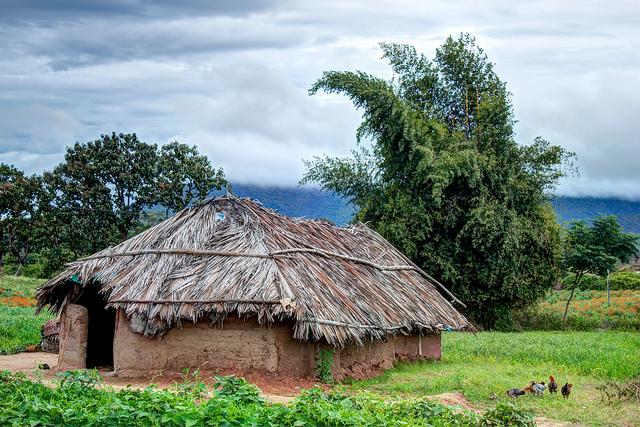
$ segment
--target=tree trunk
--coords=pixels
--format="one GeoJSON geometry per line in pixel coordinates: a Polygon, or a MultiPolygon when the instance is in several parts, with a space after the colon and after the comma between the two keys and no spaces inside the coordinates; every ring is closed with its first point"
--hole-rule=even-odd
{"type": "Polygon", "coordinates": [[[570,304],[571,301],[574,295],[575,290],[583,274],[583,272],[579,272],[581,273],[576,274],[576,278],[572,287],[572,290],[569,299],[568,299],[564,313],[563,320],[564,325],[566,328],[567,323],[567,319],[568,311],[570,304]]]}

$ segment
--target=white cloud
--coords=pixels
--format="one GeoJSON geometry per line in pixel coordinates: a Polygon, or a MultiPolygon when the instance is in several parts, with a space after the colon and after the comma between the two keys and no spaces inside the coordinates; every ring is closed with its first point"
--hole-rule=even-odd
{"type": "Polygon", "coordinates": [[[639,154],[640,76],[640,17],[637,2],[596,0],[555,2],[543,0],[529,2],[485,1],[480,2],[350,1],[308,2],[297,1],[209,2],[190,1],[181,3],[128,1],[98,2],[58,1],[54,7],[27,0],[6,6],[0,19],[0,156],[30,173],[52,168],[62,159],[65,145],[97,139],[103,132],[136,132],[142,141],[162,143],[174,140],[195,145],[236,181],[295,185],[302,175],[302,160],[325,154],[342,157],[355,147],[355,130],[362,116],[345,97],[321,94],[309,97],[306,91],[324,70],[359,70],[390,79],[390,67],[380,59],[379,41],[411,44],[430,58],[447,36],[471,31],[513,93],[519,142],[530,142],[537,134],[578,154],[582,177],[565,180],[559,190],[565,194],[612,195],[640,198],[640,177],[635,162],[639,154]]]}

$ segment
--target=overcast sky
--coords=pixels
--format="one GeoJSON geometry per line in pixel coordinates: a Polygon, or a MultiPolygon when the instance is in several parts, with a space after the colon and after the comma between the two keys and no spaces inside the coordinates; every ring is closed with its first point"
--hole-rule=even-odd
{"type": "Polygon", "coordinates": [[[577,154],[580,176],[563,180],[558,193],[577,196],[609,196],[640,200],[640,4],[639,0],[487,1],[414,1],[190,0],[90,0],[0,0],[0,162],[12,164],[30,174],[50,170],[63,160],[66,145],[91,141],[111,132],[136,133],[143,142],[163,144],[174,140],[196,146],[217,167],[223,167],[230,182],[296,185],[304,170],[302,160],[318,155],[344,156],[355,146],[355,132],[362,116],[344,96],[308,95],[308,88],[327,70],[361,70],[387,79],[392,76],[377,44],[382,41],[409,44],[431,58],[447,36],[469,31],[495,64],[495,69],[513,95],[518,143],[529,144],[538,135],[577,154]]]}

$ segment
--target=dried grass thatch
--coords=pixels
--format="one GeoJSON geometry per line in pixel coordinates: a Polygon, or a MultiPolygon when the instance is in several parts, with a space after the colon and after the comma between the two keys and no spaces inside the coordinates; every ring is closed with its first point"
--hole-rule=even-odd
{"type": "Polygon", "coordinates": [[[259,323],[290,320],[294,322],[294,338],[300,340],[324,338],[333,345],[342,346],[348,343],[362,344],[366,339],[382,339],[386,334],[437,333],[443,329],[473,331],[473,326],[439,293],[426,275],[378,234],[361,224],[347,228],[334,226],[321,221],[289,218],[248,199],[228,195],[185,209],[167,220],[120,244],[69,264],[68,269],[40,286],[36,295],[39,310],[49,304],[52,311],[58,311],[84,287],[98,281],[110,308],[123,308],[130,318],[132,330],[148,336],[161,336],[165,331],[186,321],[197,321],[207,316],[214,322],[221,322],[232,313],[242,317],[256,316],[259,323]]]}

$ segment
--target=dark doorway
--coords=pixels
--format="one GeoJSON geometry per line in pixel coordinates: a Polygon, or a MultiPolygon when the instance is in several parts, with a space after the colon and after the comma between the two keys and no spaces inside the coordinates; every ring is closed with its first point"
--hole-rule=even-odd
{"type": "Polygon", "coordinates": [[[101,367],[113,367],[113,344],[115,328],[116,310],[112,309],[106,309],[107,302],[103,296],[99,294],[100,286],[96,283],[84,287],[73,303],[87,307],[89,318],[88,329],[86,366],[90,369],[101,367]]]}

